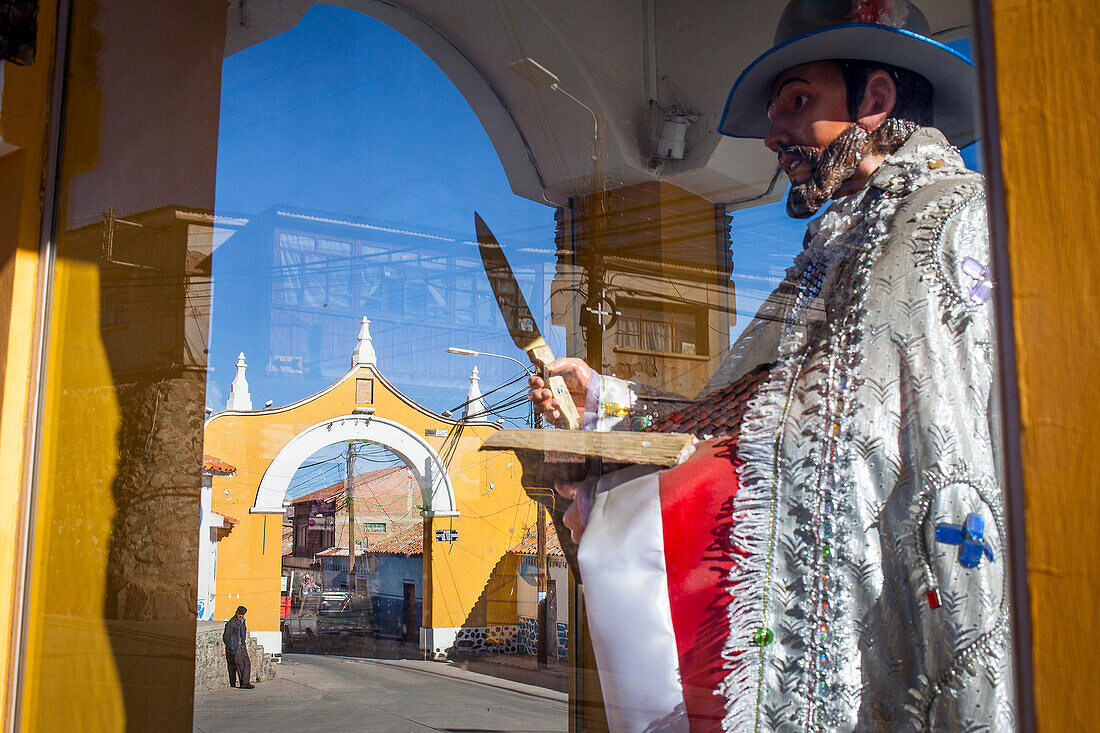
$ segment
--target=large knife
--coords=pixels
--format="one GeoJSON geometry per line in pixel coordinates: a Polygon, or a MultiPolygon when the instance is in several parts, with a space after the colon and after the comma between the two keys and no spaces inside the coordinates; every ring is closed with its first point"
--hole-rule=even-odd
{"type": "Polygon", "coordinates": [[[541,334],[500,245],[481,217],[475,211],[475,224],[480,253],[489,282],[511,337],[517,346],[528,354],[531,363],[540,369],[543,378],[557,399],[561,415],[560,426],[572,430],[580,429],[581,423],[576,407],[562,377],[547,375],[546,365],[555,358],[541,334]]]}

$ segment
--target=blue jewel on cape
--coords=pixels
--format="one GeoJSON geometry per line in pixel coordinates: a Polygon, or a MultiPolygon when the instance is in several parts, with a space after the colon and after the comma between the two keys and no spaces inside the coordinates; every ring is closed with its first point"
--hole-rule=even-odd
{"type": "Polygon", "coordinates": [[[964,525],[941,523],[936,526],[935,537],[938,542],[955,545],[959,545],[958,560],[961,565],[968,568],[974,568],[979,566],[983,553],[991,563],[995,560],[992,548],[988,541],[984,539],[984,521],[980,515],[972,512],[967,514],[964,525]]]}

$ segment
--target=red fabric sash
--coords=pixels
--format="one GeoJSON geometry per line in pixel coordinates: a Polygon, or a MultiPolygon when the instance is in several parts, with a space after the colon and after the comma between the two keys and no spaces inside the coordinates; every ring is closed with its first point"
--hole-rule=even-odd
{"type": "Polygon", "coordinates": [[[736,456],[736,441],[730,437],[698,444],[696,452],[685,462],[660,474],[659,485],[668,589],[686,707],[693,731],[719,729],[725,710],[723,697],[713,693],[725,675],[721,654],[729,633],[727,610],[730,601],[728,575],[730,569],[732,504],[739,485],[738,473],[741,463],[736,456]]]}

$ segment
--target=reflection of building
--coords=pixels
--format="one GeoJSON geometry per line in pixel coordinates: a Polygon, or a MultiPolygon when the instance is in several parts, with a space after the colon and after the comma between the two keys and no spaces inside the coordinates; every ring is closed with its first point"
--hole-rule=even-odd
{"type": "MultiPolygon", "coordinates": [[[[422,522],[418,522],[381,540],[368,550],[358,550],[356,556],[356,588],[371,595],[372,629],[377,635],[413,640],[419,638],[422,615],[423,551],[424,534],[422,522]]],[[[317,556],[325,588],[348,588],[348,550],[346,546],[322,551],[317,556]]]]}
{"type": "MultiPolygon", "coordinates": [[[[412,473],[406,465],[400,465],[357,474],[353,481],[353,508],[356,544],[362,548],[369,548],[393,533],[400,532],[415,524],[421,524],[417,507],[420,489],[412,473]]],[[[293,526],[293,555],[297,557],[311,557],[324,550],[334,547],[348,548],[348,512],[345,482],[343,480],[294,499],[290,502],[289,513],[293,526]]]]}
{"type": "MultiPolygon", "coordinates": [[[[462,236],[405,230],[340,215],[276,207],[256,216],[220,246],[214,259],[219,308],[213,317],[215,338],[223,338],[231,324],[249,323],[249,334],[223,348],[246,351],[252,364],[264,371],[264,386],[278,395],[303,393],[303,381],[315,388],[343,374],[347,368],[346,345],[355,337],[362,314],[370,318],[375,348],[388,361],[384,365],[410,395],[422,401],[435,390],[453,391],[454,382],[466,379],[469,367],[460,360],[437,358],[449,345],[506,354],[514,349],[493,299],[472,234],[462,236]]],[[[515,272],[537,318],[545,317],[547,264],[523,267],[514,262],[515,272]]],[[[481,365],[483,378],[493,385],[504,381],[516,372],[507,364],[494,359],[481,365]]]]}
{"type": "Polygon", "coordinates": [[[99,325],[104,348],[115,357],[112,368],[122,378],[134,378],[158,371],[162,373],[199,372],[205,371],[210,292],[209,287],[214,218],[211,212],[175,206],[166,206],[144,212],[121,214],[110,209],[104,212],[100,221],[69,231],[70,246],[91,260],[100,262],[100,282],[99,325]]]}
{"type": "Polygon", "coordinates": [[[550,642],[547,647],[548,653],[563,661],[568,658],[569,634],[567,595],[569,571],[553,524],[548,524],[546,539],[547,570],[545,598],[540,599],[537,585],[537,537],[534,531],[528,533],[521,542],[510,549],[510,554],[516,556],[516,571],[517,651],[524,654],[536,654],[538,641],[538,608],[541,601],[546,603],[550,642]]]}
{"type": "Polygon", "coordinates": [[[600,356],[598,370],[693,396],[706,383],[729,344],[729,329],[735,318],[728,217],[722,208],[666,182],[653,182],[620,188],[603,195],[605,215],[595,215],[593,199],[574,200],[573,206],[559,211],[557,236],[558,264],[552,295],[553,323],[567,328],[571,354],[600,356]],[[593,334],[603,334],[596,344],[588,343],[593,334]]]}
{"type": "Polygon", "coordinates": [[[216,593],[217,543],[240,521],[235,518],[212,511],[212,480],[214,476],[226,477],[231,476],[236,472],[236,468],[213,456],[203,454],[203,459],[198,557],[197,620],[202,621],[213,619],[214,601],[216,593]]]}
{"type": "MultiPolygon", "coordinates": [[[[402,458],[404,466],[363,477],[394,489],[388,501],[376,502],[377,513],[362,515],[423,528],[421,649],[427,654],[444,654],[467,634],[477,634],[515,618],[514,596],[505,590],[512,581],[508,549],[523,537],[523,527],[534,523],[536,508],[519,487],[520,468],[512,455],[478,451],[485,439],[500,426],[475,419],[456,420],[434,413],[398,391],[378,369],[368,329],[362,330],[351,369],[319,392],[279,409],[227,410],[209,417],[204,426],[204,449],[237,467],[235,476],[213,476],[212,511],[240,519],[219,544],[214,619],[227,619],[239,603],[249,608],[249,629],[269,653],[280,650],[280,577],[284,567],[306,570],[281,554],[281,542],[287,492],[298,468],[325,446],[356,442],[373,443],[402,458]],[[409,497],[404,480],[411,473],[415,488],[414,507],[405,518],[409,497]]],[[[343,487],[330,487],[301,502],[307,525],[314,499],[339,498],[343,487]]],[[[339,533],[334,525],[335,542],[347,545],[346,527],[339,533]]],[[[300,558],[308,568],[311,559],[300,558]]]]}

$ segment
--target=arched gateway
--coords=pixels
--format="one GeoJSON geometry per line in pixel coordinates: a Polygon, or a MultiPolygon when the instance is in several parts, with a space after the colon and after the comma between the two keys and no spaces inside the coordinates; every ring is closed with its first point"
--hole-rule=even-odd
{"type": "Polygon", "coordinates": [[[329,445],[350,441],[366,441],[386,448],[406,463],[418,481],[423,499],[423,517],[454,517],[459,515],[451,482],[441,458],[429,443],[403,424],[370,414],[354,414],[325,420],[309,427],[298,434],[282,448],[272,461],[260,482],[251,513],[283,513],[287,489],[297,469],[315,452],[329,445]]]}
{"type": "MultiPolygon", "coordinates": [[[[207,584],[212,620],[225,620],[239,604],[249,608],[249,629],[269,653],[281,650],[279,606],[287,490],[296,470],[324,446],[363,440],[383,447],[406,463],[418,482],[422,500],[418,518],[423,521],[422,577],[415,579],[416,601],[424,608],[419,640],[426,654],[449,648],[462,630],[515,622],[515,599],[507,588],[508,552],[535,522],[535,506],[525,496],[519,482],[520,465],[510,455],[479,452],[480,446],[500,425],[481,420],[456,419],[435,413],[405,396],[380,373],[365,318],[347,374],[314,395],[285,406],[253,410],[242,354],[225,410],[206,419],[203,451],[236,469],[231,475],[213,475],[206,492],[208,512],[200,542],[213,560],[207,584]]],[[[461,382],[455,384],[457,400],[466,389],[461,382]]]]}

